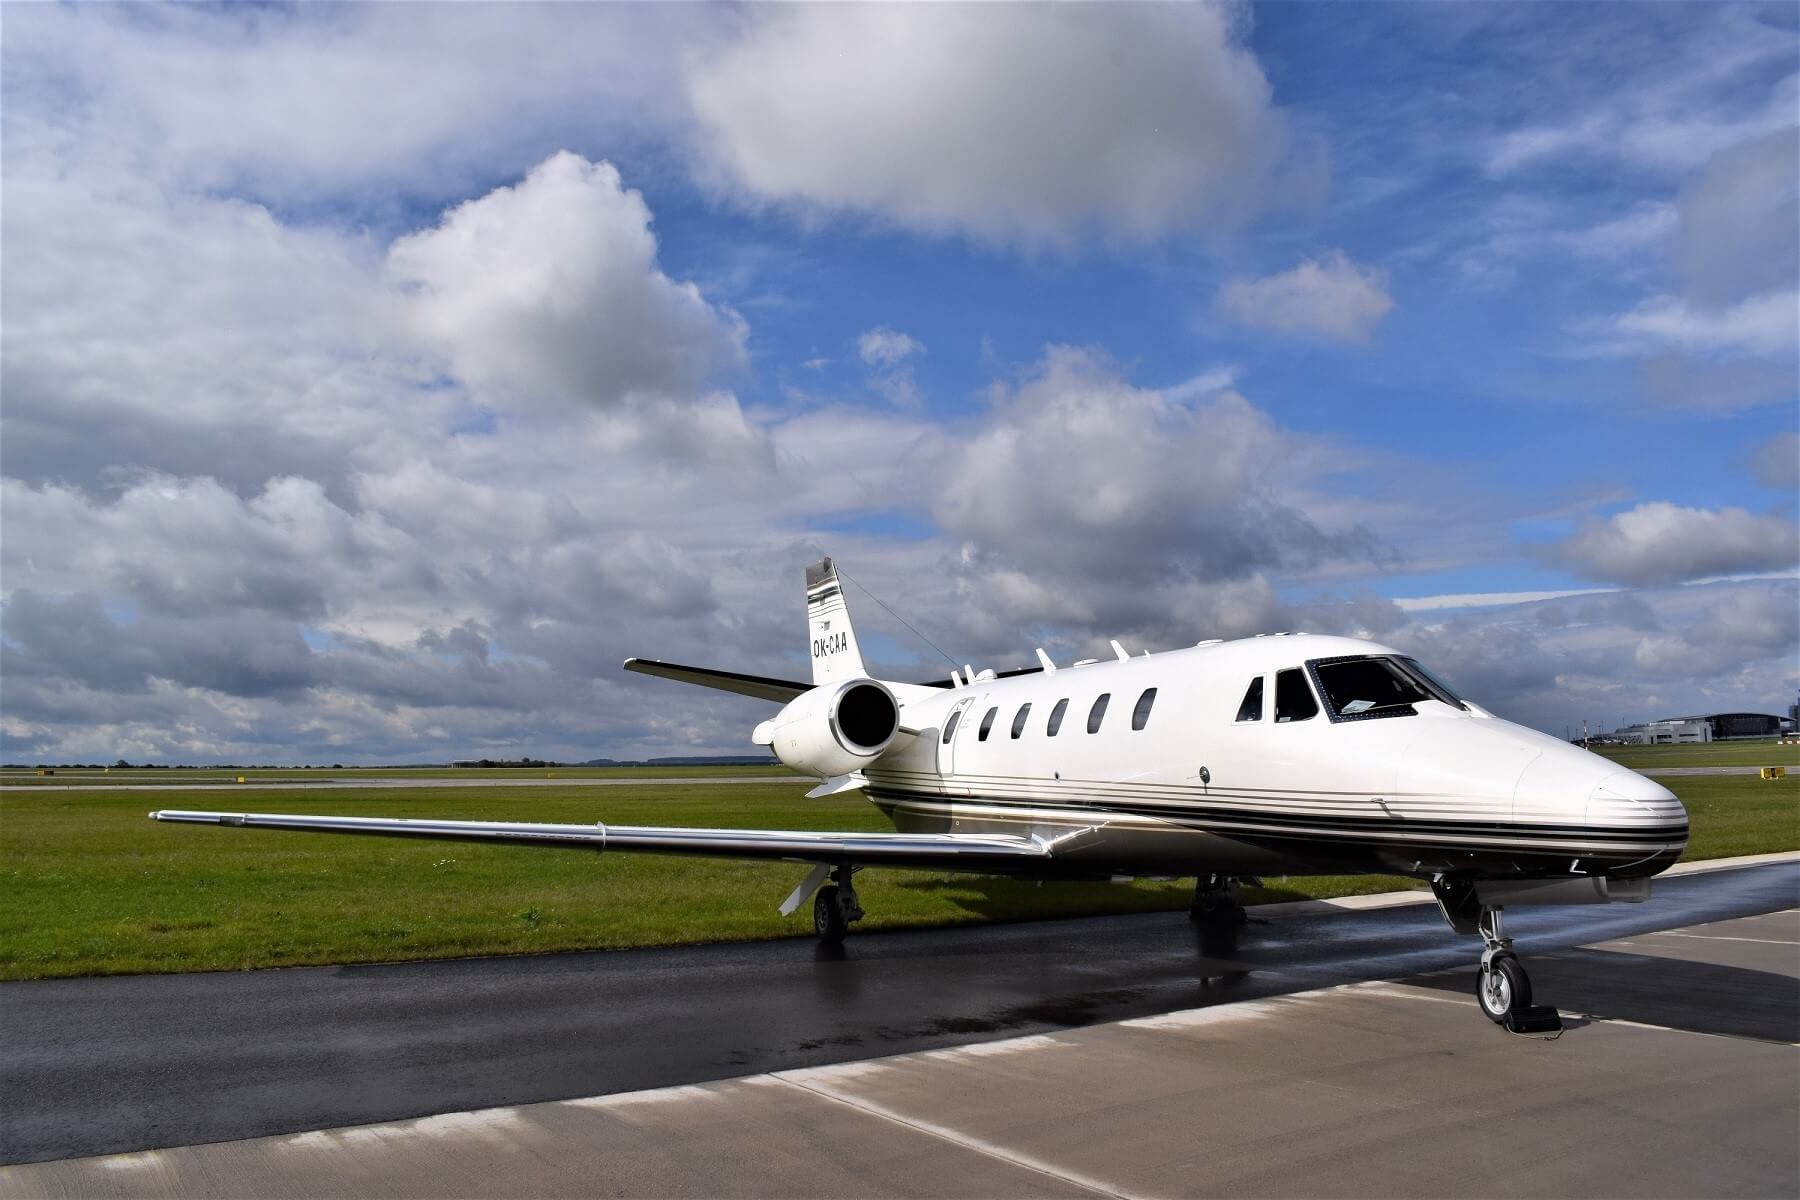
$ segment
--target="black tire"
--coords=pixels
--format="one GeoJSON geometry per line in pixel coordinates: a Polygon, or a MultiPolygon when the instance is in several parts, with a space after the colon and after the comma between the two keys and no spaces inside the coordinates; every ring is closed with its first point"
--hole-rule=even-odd
{"type": "Polygon", "coordinates": [[[827,885],[816,891],[813,908],[813,920],[815,932],[821,943],[828,945],[841,944],[847,935],[848,928],[839,899],[839,888],[835,885],[827,885]]]}
{"type": "Polygon", "coordinates": [[[1529,979],[1518,959],[1508,953],[1494,957],[1489,964],[1478,971],[1475,990],[1482,1012],[1497,1024],[1507,1024],[1512,1016],[1530,1009],[1533,1004],[1529,979]]]}

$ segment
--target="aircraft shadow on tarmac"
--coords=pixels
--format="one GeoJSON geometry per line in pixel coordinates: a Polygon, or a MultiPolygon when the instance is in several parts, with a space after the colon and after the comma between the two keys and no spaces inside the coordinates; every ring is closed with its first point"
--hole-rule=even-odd
{"type": "MultiPolygon", "coordinates": [[[[1574,949],[1541,954],[1532,958],[1533,994],[1564,1011],[1566,1030],[1580,1028],[1572,1014],[1635,1022],[1700,1033],[1791,1043],[1800,1039],[1800,982],[1787,975],[1740,967],[1598,949],[1574,949]]],[[[1472,974],[1459,972],[1414,978],[1405,983],[1463,995],[1472,994],[1472,974]]]]}

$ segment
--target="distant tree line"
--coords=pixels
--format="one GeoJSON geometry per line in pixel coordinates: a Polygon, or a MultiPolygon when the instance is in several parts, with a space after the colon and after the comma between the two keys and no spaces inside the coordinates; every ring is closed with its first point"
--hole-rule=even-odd
{"type": "Polygon", "coordinates": [[[529,758],[514,760],[496,760],[483,758],[478,760],[456,760],[450,766],[458,768],[545,768],[564,766],[559,762],[529,758]]]}

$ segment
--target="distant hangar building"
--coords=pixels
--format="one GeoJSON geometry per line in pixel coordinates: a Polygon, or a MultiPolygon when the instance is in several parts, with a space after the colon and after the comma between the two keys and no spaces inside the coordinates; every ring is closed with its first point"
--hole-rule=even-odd
{"type": "Polygon", "coordinates": [[[1620,739],[1641,744],[1681,744],[1777,737],[1783,730],[1783,720],[1776,716],[1754,713],[1722,713],[1716,714],[1669,718],[1628,726],[1616,732],[1620,739]]]}

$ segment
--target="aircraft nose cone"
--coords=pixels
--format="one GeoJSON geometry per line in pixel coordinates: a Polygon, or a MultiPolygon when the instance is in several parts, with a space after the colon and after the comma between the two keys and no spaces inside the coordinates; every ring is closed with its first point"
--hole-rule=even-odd
{"type": "Polygon", "coordinates": [[[1688,813],[1678,798],[1669,789],[1635,772],[1621,769],[1603,777],[1590,793],[1587,808],[1587,824],[1590,830],[1645,843],[1647,849],[1654,847],[1645,859],[1624,865],[1618,874],[1656,873],[1674,862],[1685,849],[1689,828],[1688,813]]]}
{"type": "Polygon", "coordinates": [[[1589,797],[1590,809],[1597,802],[1604,804],[1621,801],[1644,805],[1659,806],[1673,805],[1685,821],[1685,810],[1673,792],[1649,778],[1632,771],[1621,769],[1605,775],[1594,787],[1589,797]]]}

